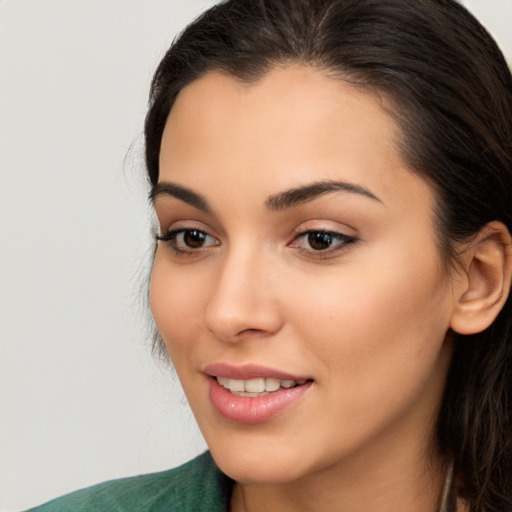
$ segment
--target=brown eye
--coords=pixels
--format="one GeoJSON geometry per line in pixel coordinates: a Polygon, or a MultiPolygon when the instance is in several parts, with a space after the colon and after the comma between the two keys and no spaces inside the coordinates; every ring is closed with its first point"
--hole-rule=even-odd
{"type": "Polygon", "coordinates": [[[169,243],[176,253],[192,253],[212,246],[216,246],[220,244],[219,241],[204,231],[196,229],[179,229],[164,233],[155,237],[159,241],[169,243]]]}
{"type": "Polygon", "coordinates": [[[332,245],[333,241],[333,235],[328,232],[324,232],[318,231],[320,232],[310,232],[308,235],[307,240],[310,247],[314,250],[319,250],[317,251],[329,249],[332,245]]]}
{"type": "Polygon", "coordinates": [[[298,235],[290,244],[291,247],[297,248],[312,256],[316,255],[334,255],[356,243],[359,240],[355,237],[332,231],[314,231],[306,231],[298,235]]]}
{"type": "Polygon", "coordinates": [[[204,244],[206,240],[207,236],[204,232],[197,230],[185,230],[182,235],[183,239],[183,243],[188,247],[194,249],[201,248],[204,244]]]}

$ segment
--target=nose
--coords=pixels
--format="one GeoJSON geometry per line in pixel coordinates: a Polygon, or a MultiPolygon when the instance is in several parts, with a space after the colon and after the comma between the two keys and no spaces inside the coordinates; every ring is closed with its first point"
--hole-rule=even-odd
{"type": "Polygon", "coordinates": [[[224,260],[216,281],[212,289],[204,314],[204,324],[218,339],[228,342],[236,342],[249,337],[263,337],[272,335],[279,331],[283,322],[282,316],[277,298],[277,281],[273,275],[271,263],[253,252],[243,254],[239,253],[232,254],[224,260]]]}

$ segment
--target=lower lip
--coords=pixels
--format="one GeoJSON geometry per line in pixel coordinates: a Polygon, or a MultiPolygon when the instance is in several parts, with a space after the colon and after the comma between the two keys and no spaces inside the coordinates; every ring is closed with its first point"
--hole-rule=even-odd
{"type": "Polygon", "coordinates": [[[284,410],[298,402],[312,385],[311,381],[299,386],[287,389],[283,388],[258,397],[247,397],[235,395],[219,384],[215,378],[209,378],[209,396],[214,406],[223,417],[234,422],[246,424],[251,424],[263,422],[273,418],[281,414],[284,410]]]}

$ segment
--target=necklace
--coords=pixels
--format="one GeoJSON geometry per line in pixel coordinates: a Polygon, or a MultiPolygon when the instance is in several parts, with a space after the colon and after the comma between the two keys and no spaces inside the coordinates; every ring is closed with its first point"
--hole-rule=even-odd
{"type": "Polygon", "coordinates": [[[453,462],[451,462],[449,466],[447,471],[442,493],[440,507],[438,512],[449,512],[449,498],[452,485],[453,473],[453,462]]]}

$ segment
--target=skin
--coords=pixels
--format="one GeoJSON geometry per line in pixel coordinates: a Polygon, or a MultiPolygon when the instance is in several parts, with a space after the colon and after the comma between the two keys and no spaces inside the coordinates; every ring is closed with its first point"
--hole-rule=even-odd
{"type": "Polygon", "coordinates": [[[231,510],[397,511],[437,511],[446,465],[431,440],[453,348],[446,337],[462,283],[442,265],[433,223],[434,194],[428,183],[405,167],[396,145],[398,133],[382,99],[329,77],[318,69],[292,66],[272,70],[250,86],[220,73],[210,73],[181,90],[166,124],[160,154],[160,183],[170,182],[194,191],[208,202],[208,210],[164,192],[153,198],[161,233],[177,229],[200,230],[208,235],[200,247],[188,247],[184,236],[158,243],[151,282],[150,297],[154,317],[203,435],[219,467],[237,481],[232,498],[231,510]],[[313,378],[313,385],[299,401],[272,420],[247,426],[222,418],[209,399],[205,366],[219,361],[237,365],[251,363],[313,378]],[[374,198],[353,191],[335,190],[277,210],[268,208],[268,198],[303,185],[331,180],[364,187],[374,198]],[[337,237],[329,250],[314,250],[308,242],[307,231],[332,231],[357,239],[353,244],[337,237]]]}

